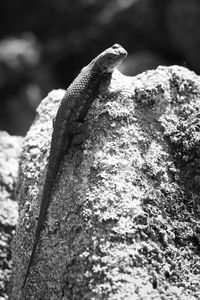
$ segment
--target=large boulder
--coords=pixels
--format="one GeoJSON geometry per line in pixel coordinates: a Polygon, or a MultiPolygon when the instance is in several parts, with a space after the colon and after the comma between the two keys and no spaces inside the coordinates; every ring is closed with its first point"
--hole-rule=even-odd
{"type": "Polygon", "coordinates": [[[21,290],[28,265],[33,244],[46,168],[53,125],[52,121],[65,91],[60,90],[50,93],[42,102],[37,111],[37,117],[25,139],[20,166],[18,190],[19,216],[17,231],[12,245],[13,259],[13,272],[11,282],[12,289],[10,299],[86,299],[195,299],[200,290],[199,260],[200,204],[199,200],[200,180],[200,77],[182,66],[163,67],[132,77],[127,77],[115,70],[110,88],[104,96],[99,96],[92,106],[86,119],[90,135],[82,148],[71,147],[61,164],[44,224],[25,288],[21,290]]]}

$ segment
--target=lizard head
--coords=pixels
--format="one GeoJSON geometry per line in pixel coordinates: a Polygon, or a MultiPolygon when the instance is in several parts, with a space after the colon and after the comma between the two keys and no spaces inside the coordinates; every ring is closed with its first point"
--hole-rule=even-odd
{"type": "Polygon", "coordinates": [[[92,62],[94,70],[97,70],[98,72],[105,73],[111,73],[118,64],[127,56],[127,52],[122,46],[118,44],[114,44],[113,46],[107,49],[96,57],[92,62]]]}

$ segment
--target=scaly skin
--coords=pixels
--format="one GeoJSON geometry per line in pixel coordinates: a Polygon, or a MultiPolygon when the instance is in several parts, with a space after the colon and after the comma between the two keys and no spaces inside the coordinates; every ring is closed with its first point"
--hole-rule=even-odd
{"type": "Polygon", "coordinates": [[[74,136],[81,133],[82,129],[81,122],[83,122],[92,103],[99,93],[99,88],[102,84],[106,86],[109,84],[114,68],[126,57],[127,53],[123,47],[117,44],[115,44],[100,54],[88,65],[82,69],[80,73],[68,88],[62,100],[57,113],[54,123],[47,169],[46,178],[44,184],[43,193],[40,206],[39,216],[35,233],[34,242],[22,289],[23,289],[26,283],[33,260],[40,235],[44,222],[45,217],[50,201],[53,185],[56,179],[61,161],[62,161],[64,153],[68,150],[74,136]]]}

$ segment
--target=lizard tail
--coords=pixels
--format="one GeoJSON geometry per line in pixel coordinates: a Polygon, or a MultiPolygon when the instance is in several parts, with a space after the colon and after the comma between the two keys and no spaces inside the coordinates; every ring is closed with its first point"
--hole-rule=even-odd
{"type": "Polygon", "coordinates": [[[35,241],[32,249],[31,256],[29,260],[28,268],[27,268],[24,281],[22,286],[22,290],[23,290],[26,284],[28,277],[31,265],[32,265],[32,263],[34,256],[35,251],[38,243],[38,239],[35,239],[35,241]]]}

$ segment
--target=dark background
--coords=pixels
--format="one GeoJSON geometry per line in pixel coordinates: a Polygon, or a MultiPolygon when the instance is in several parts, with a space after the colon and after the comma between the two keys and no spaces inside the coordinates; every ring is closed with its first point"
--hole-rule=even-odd
{"type": "Polygon", "coordinates": [[[164,65],[179,64],[185,66],[200,74],[200,0],[194,0],[89,0],[36,0],[32,1],[22,0],[1,0],[0,7],[0,130],[5,130],[12,134],[25,135],[33,120],[36,108],[41,100],[51,89],[58,88],[66,89],[69,84],[78,73],[80,69],[99,53],[114,43],[120,43],[128,50],[129,54],[128,58],[120,68],[123,73],[129,75],[135,75],[143,71],[156,68],[160,64],[164,65]]]}

